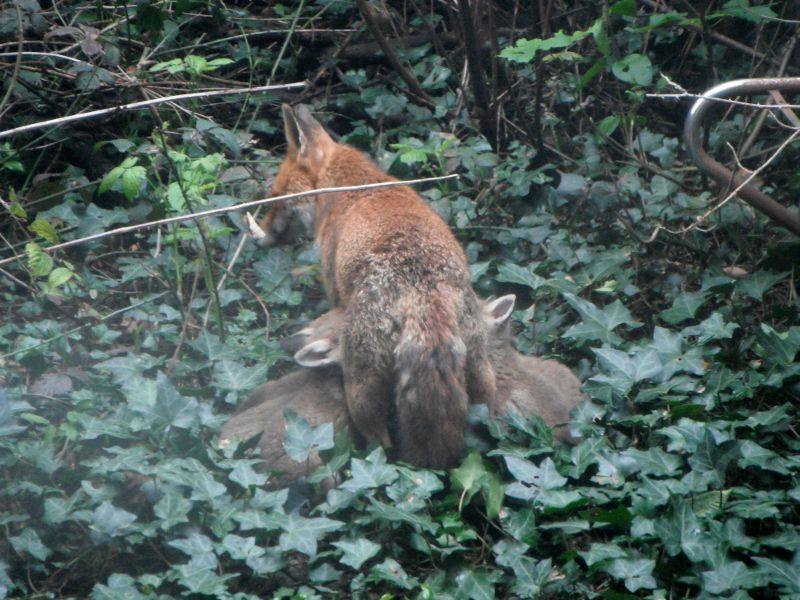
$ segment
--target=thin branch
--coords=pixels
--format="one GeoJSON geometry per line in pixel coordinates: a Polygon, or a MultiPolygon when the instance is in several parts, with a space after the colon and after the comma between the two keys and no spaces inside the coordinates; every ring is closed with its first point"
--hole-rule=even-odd
{"type": "Polygon", "coordinates": [[[678,230],[672,230],[659,224],[658,223],[646,243],[652,243],[657,237],[659,232],[662,230],[672,234],[684,234],[695,229],[699,229],[701,225],[705,223],[710,216],[719,210],[733,199],[739,192],[743,188],[747,185],[754,179],[782,153],[785,148],[797,139],[800,135],[800,129],[796,129],[766,161],[753,171],[734,189],[721,201],[696,218],[694,223],[678,230]]]}
{"type": "Polygon", "coordinates": [[[363,18],[371,34],[382,50],[386,58],[401,78],[405,81],[408,86],[410,91],[422,101],[429,106],[434,106],[428,95],[422,88],[416,77],[405,68],[383,34],[373,12],[374,9],[364,0],[356,0],[356,3],[363,18]]]}
{"type": "MultiPolygon", "coordinates": [[[[54,245],[42,248],[44,252],[49,252],[104,238],[149,228],[237,211],[280,201],[295,199],[325,193],[331,193],[366,190],[384,187],[404,186],[436,181],[441,181],[459,178],[458,174],[401,181],[393,181],[352,186],[321,188],[307,191],[251,201],[227,207],[222,207],[185,215],[180,215],[150,222],[122,227],[54,245]]],[[[27,256],[25,253],[0,260],[0,266],[16,261],[27,256]]]]}
{"type": "Polygon", "coordinates": [[[80,113],[45,121],[30,124],[4,131],[0,131],[0,139],[28,131],[42,129],[48,127],[109,114],[137,109],[163,103],[195,98],[203,98],[216,96],[257,93],[282,89],[291,89],[305,87],[305,81],[287,84],[263,86],[251,88],[237,88],[222,90],[212,90],[189,93],[137,102],[105,109],[101,109],[84,113],[80,113]]]}

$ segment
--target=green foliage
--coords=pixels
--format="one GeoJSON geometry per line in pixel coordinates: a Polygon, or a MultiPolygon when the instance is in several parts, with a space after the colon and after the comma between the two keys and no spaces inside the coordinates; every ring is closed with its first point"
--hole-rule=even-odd
{"type": "MultiPolygon", "coordinates": [[[[322,312],[318,256],[307,239],[268,249],[238,244],[242,223],[237,213],[91,241],[53,253],[43,247],[128,225],[264,197],[284,147],[278,101],[295,101],[289,94],[191,100],[18,134],[0,141],[0,228],[5,256],[25,252],[0,270],[4,308],[0,334],[0,597],[131,598],[209,597],[220,598],[794,598],[800,596],[800,445],[797,440],[800,331],[797,279],[798,240],[735,199],[718,209],[699,228],[696,219],[720,199],[687,161],[679,133],[686,106],[643,95],[671,90],[662,75],[694,92],[745,74],[769,75],[724,39],[751,46],[773,64],[796,64],[784,56],[800,14],[794,3],[715,2],[704,15],[679,4],[663,12],[633,1],[553,3],[548,17],[505,13],[502,3],[489,3],[499,36],[488,75],[498,141],[481,135],[461,50],[451,52],[453,16],[439,5],[421,10],[391,1],[382,17],[399,32],[427,36],[420,46],[394,49],[429,98],[419,99],[377,53],[358,45],[372,43],[352,2],[283,3],[257,9],[198,1],[122,4],[59,3],[57,15],[34,0],[0,10],[0,34],[7,50],[59,46],[59,55],[6,57],[0,103],[4,130],[47,119],[184,91],[311,80],[303,96],[342,139],[368,152],[397,177],[458,173],[461,178],[420,190],[451,225],[465,248],[480,295],[516,293],[515,334],[520,352],[558,358],[580,374],[590,400],[574,410],[571,427],[583,437],[574,447],[561,444],[537,415],[489,421],[477,410],[461,464],[449,471],[427,471],[391,461],[382,448],[355,449],[328,424],[310,425],[301,414],[286,412],[283,450],[302,466],[321,454],[327,464],[290,488],[281,488],[251,440],[219,448],[219,429],[252,388],[295,367],[278,343],[298,319],[322,312]],[[514,44],[503,37],[516,24],[514,44]]],[[[787,136],[776,112],[744,153],[756,114],[739,105],[709,125],[707,146],[716,157],[756,168],[787,136]]],[[[765,190],[789,207],[798,194],[796,148],[790,147],[763,172],[765,190]]]]}

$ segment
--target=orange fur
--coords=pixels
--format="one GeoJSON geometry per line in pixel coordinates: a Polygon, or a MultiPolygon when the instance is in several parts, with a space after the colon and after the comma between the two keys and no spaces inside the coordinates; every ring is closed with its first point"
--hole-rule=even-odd
{"type": "MultiPolygon", "coordinates": [[[[494,372],[487,358],[486,335],[464,252],[444,221],[408,186],[322,194],[308,200],[274,205],[261,223],[267,234],[264,244],[277,243],[287,228],[293,210],[308,213],[313,209],[325,291],[332,304],[345,310],[345,323],[342,333],[342,367],[347,405],[354,425],[365,438],[396,446],[399,458],[421,466],[446,467],[454,465],[462,448],[468,401],[484,403],[496,409],[494,372]]],[[[394,180],[357,149],[335,142],[303,105],[294,110],[284,104],[284,122],[288,145],[287,155],[275,179],[272,190],[273,196],[319,188],[345,186],[394,180]]]]}

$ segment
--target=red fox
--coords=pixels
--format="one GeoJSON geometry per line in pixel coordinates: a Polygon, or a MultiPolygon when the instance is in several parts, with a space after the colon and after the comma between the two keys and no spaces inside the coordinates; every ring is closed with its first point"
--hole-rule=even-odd
{"type": "MultiPolygon", "coordinates": [[[[486,335],[465,254],[445,222],[408,186],[322,194],[309,200],[274,204],[260,224],[267,234],[262,244],[276,244],[290,225],[290,211],[313,212],[324,287],[333,306],[344,309],[341,362],[347,406],[355,428],[367,439],[376,439],[385,446],[394,445],[399,459],[421,466],[437,468],[453,466],[462,449],[468,402],[484,403],[495,410],[495,376],[487,356],[486,335]]],[[[395,181],[357,149],[335,142],[305,107],[282,106],[288,150],[271,189],[274,196],[320,188],[395,181]]]]}
{"type": "MultiPolygon", "coordinates": [[[[489,332],[488,344],[490,361],[495,372],[497,406],[500,413],[511,412],[524,416],[536,414],[549,426],[553,428],[557,440],[573,443],[578,440],[563,425],[568,422],[571,410],[586,399],[580,389],[580,382],[568,367],[556,361],[521,354],[514,349],[510,327],[510,316],[516,300],[512,294],[484,303],[483,318],[489,332]]],[[[293,352],[298,363],[307,367],[334,367],[341,359],[339,333],[344,326],[345,316],[341,309],[332,309],[313,321],[300,331],[284,340],[282,344],[287,351],[293,352]]]]}

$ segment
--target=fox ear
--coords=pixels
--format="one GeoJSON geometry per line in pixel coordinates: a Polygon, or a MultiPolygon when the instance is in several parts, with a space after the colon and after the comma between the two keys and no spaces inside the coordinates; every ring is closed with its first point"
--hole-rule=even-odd
{"type": "Polygon", "coordinates": [[[297,363],[305,367],[321,367],[340,363],[339,349],[330,338],[322,338],[314,341],[304,346],[293,355],[297,363]]]}
{"type": "Polygon", "coordinates": [[[284,124],[285,137],[288,145],[287,154],[291,156],[296,156],[302,146],[301,133],[293,110],[291,106],[287,104],[281,104],[284,124]]]}
{"type": "Polygon", "coordinates": [[[509,294],[487,302],[484,308],[487,320],[491,325],[498,328],[504,325],[509,319],[514,308],[516,298],[514,294],[509,294]]]}
{"type": "Polygon", "coordinates": [[[294,108],[284,103],[282,107],[285,133],[288,144],[288,155],[296,157],[301,161],[306,163],[309,168],[319,168],[322,164],[335,143],[319,122],[313,116],[308,106],[300,105],[294,108]]]}

